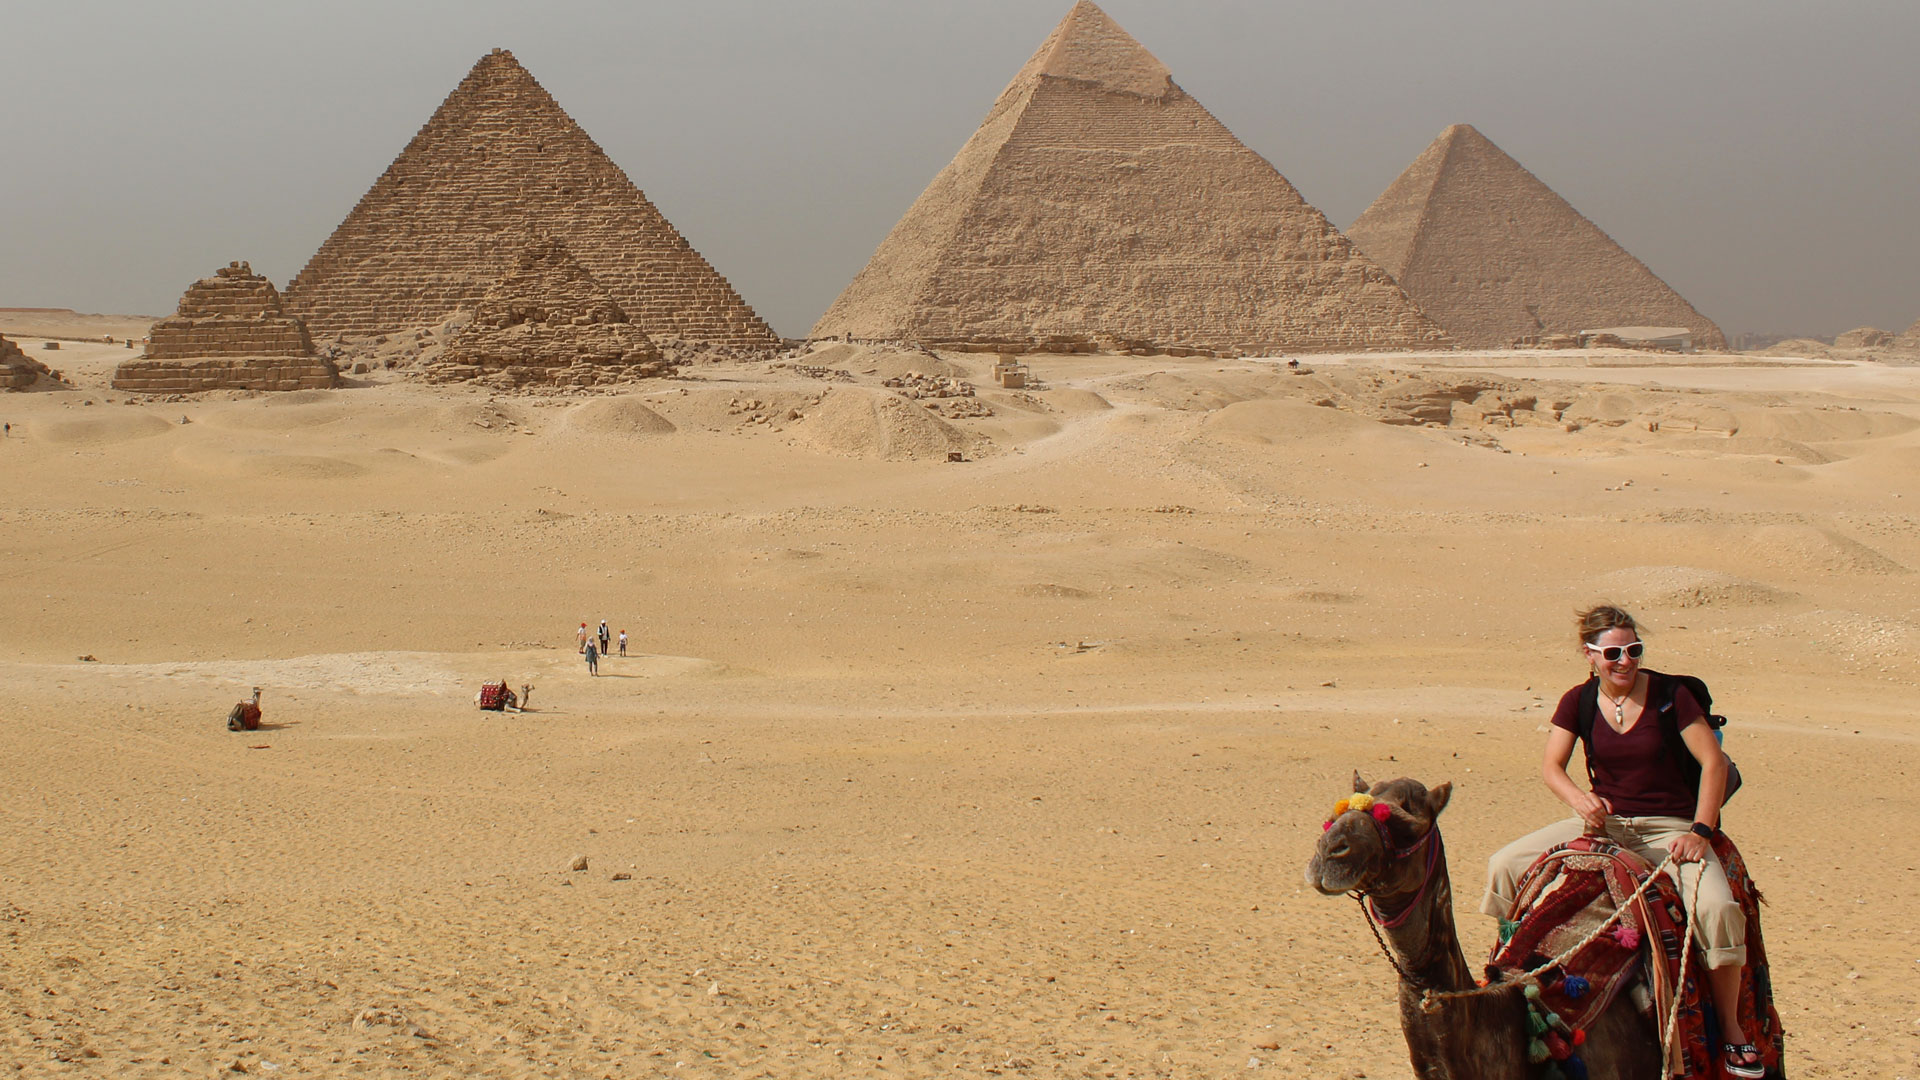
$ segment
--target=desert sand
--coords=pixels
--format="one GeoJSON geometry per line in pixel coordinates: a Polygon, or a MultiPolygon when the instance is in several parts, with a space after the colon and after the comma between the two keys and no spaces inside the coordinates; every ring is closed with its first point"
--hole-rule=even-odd
{"type": "Polygon", "coordinates": [[[124,348],[20,338],[77,388],[2,396],[0,543],[0,1057],[20,1076],[764,1076],[1387,1077],[1408,1075],[1387,968],[1351,901],[1312,894],[1301,875],[1324,815],[1355,772],[1457,785],[1444,824],[1468,955],[1483,956],[1494,930],[1474,909],[1488,853],[1560,812],[1535,773],[1549,708],[1586,671],[1567,629],[1574,606],[1611,597],[1645,617],[1653,665],[1709,678],[1747,783],[1726,814],[1758,877],[1794,1076],[1920,1076],[1912,889],[1920,546],[1920,368],[1799,358],[1528,353],[1309,357],[1302,375],[1269,360],[1030,356],[1036,389],[989,389],[986,355],[913,356],[838,345],[805,362],[845,378],[769,363],[704,365],[618,395],[510,396],[372,374],[341,390],[132,400],[105,385],[124,348]],[[908,373],[971,379],[987,411],[902,398],[880,384],[908,373]],[[604,618],[632,644],[591,679],[574,651],[574,626],[604,618]],[[536,683],[526,715],[477,712],[480,682],[536,683]],[[267,727],[229,734],[225,712],[260,685],[267,727]]]}

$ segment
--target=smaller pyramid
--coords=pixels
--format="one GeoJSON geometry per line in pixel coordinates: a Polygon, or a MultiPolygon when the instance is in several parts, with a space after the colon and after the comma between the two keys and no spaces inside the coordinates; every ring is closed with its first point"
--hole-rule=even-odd
{"type": "Polygon", "coordinates": [[[287,287],[287,302],[323,340],[346,334],[371,336],[438,324],[457,310],[472,311],[489,286],[514,263],[517,237],[527,232],[559,237],[623,308],[656,332],[710,345],[762,350],[778,348],[779,338],[510,52],[497,48],[479,59],[287,287]]]}
{"type": "Polygon", "coordinates": [[[547,236],[527,241],[509,270],[490,287],[478,305],[474,320],[451,339],[440,362],[429,368],[428,379],[441,382],[475,380],[506,388],[535,384],[570,386],[604,385],[664,374],[672,368],[641,327],[636,325],[559,238],[547,236]]]}
{"type": "Polygon", "coordinates": [[[1920,349],[1920,320],[1917,320],[1896,338],[1896,345],[1903,348],[1914,349],[1920,349]]]}
{"type": "Polygon", "coordinates": [[[1347,230],[1347,236],[1385,270],[1457,343],[1473,347],[1498,347],[1529,339],[1615,326],[1685,326],[1699,347],[1725,349],[1723,332],[1631,254],[1473,127],[1462,124],[1447,128],[1347,230]]]}
{"type": "Polygon", "coordinates": [[[279,294],[269,279],[253,273],[248,263],[236,261],[188,287],[174,315],[153,324],[144,357],[118,365],[112,383],[115,389],[154,393],[195,392],[218,389],[289,390],[333,387],[338,384],[338,369],[331,362],[316,356],[304,323],[284,310],[279,294]]]}
{"type": "Polygon", "coordinates": [[[43,377],[56,379],[61,378],[44,364],[26,355],[16,343],[0,336],[0,390],[14,391],[31,389],[43,377]]]}

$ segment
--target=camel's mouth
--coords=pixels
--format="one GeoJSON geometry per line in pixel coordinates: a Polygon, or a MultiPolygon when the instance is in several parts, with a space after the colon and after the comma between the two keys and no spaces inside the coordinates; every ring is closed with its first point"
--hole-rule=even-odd
{"type": "Polygon", "coordinates": [[[1309,885],[1322,894],[1330,896],[1347,894],[1358,888],[1363,875],[1345,863],[1323,859],[1317,855],[1309,862],[1305,875],[1309,885]]]}

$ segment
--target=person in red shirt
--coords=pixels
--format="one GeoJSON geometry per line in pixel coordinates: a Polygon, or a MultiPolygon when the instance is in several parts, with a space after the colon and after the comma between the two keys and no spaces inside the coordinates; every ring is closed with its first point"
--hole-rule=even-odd
{"type": "Polygon", "coordinates": [[[1760,1055],[1740,1027],[1738,1006],[1741,970],[1747,959],[1745,918],[1709,841],[1719,827],[1729,764],[1700,705],[1685,688],[1641,667],[1644,646],[1633,616],[1616,606],[1599,606],[1578,614],[1581,648],[1594,677],[1564,694],[1551,722],[1540,772],[1547,788],[1577,815],[1518,839],[1492,856],[1482,911],[1498,919],[1509,919],[1519,879],[1542,853],[1588,832],[1601,833],[1658,867],[1671,854],[1675,863],[1668,871],[1687,898],[1708,969],[1708,980],[1726,1049],[1721,1060],[1728,1075],[1746,1078],[1764,1076],[1760,1055]],[[1596,715],[1591,734],[1592,791],[1581,787],[1566,770],[1579,737],[1580,702],[1590,688],[1595,694],[1596,715]],[[1679,761],[1662,726],[1671,722],[1692,762],[1679,761]]]}

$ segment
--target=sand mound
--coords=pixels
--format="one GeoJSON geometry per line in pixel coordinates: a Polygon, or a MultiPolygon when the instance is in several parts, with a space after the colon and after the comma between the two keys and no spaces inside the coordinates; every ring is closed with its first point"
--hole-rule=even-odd
{"type": "Polygon", "coordinates": [[[1330,407],[1321,407],[1298,401],[1267,399],[1231,404],[1209,415],[1203,423],[1208,434],[1264,444],[1335,435],[1348,435],[1370,428],[1373,422],[1330,407]]]}
{"type": "Polygon", "coordinates": [[[1779,524],[1762,527],[1754,532],[1750,541],[1751,550],[1772,564],[1783,568],[1844,573],[1875,574],[1897,574],[1909,572],[1907,568],[1864,544],[1835,532],[1808,525],[1779,524]]]}
{"type": "Polygon", "coordinates": [[[577,430],[598,434],[625,436],[654,436],[674,433],[677,429],[674,424],[636,398],[629,396],[595,399],[570,410],[567,416],[569,425],[577,430]]]}
{"type": "Polygon", "coordinates": [[[343,459],[320,455],[264,454],[247,456],[240,459],[241,471],[249,475],[280,480],[337,480],[357,478],[370,472],[366,467],[343,459]]]}
{"type": "Polygon", "coordinates": [[[1613,597],[1625,603],[1642,607],[1676,609],[1777,604],[1790,599],[1789,595],[1765,585],[1718,571],[1686,566],[1642,566],[1623,569],[1595,578],[1594,595],[1613,597]]]}
{"type": "Polygon", "coordinates": [[[167,431],[171,426],[164,420],[147,412],[129,410],[77,420],[63,420],[47,424],[41,437],[50,443],[81,448],[107,445],[155,436],[167,431]]]}
{"type": "Polygon", "coordinates": [[[796,427],[813,446],[826,452],[847,457],[889,460],[934,459],[967,445],[964,433],[915,403],[892,393],[840,386],[830,391],[796,427]]]}
{"type": "Polygon", "coordinates": [[[266,398],[245,402],[212,414],[207,420],[214,426],[235,431],[290,431],[332,424],[347,418],[350,412],[345,405],[326,391],[292,391],[285,395],[289,400],[266,398]]]}
{"type": "Polygon", "coordinates": [[[1741,411],[1737,414],[1739,435],[1791,440],[1797,442],[1825,442],[1884,438],[1906,433],[1920,426],[1920,422],[1901,414],[1837,407],[1815,408],[1788,407],[1741,411]]]}
{"type": "Polygon", "coordinates": [[[1044,399],[1046,405],[1060,412],[1071,414],[1091,413],[1110,410],[1114,407],[1105,397],[1093,391],[1071,388],[1064,388],[1047,392],[1044,399]]]}

